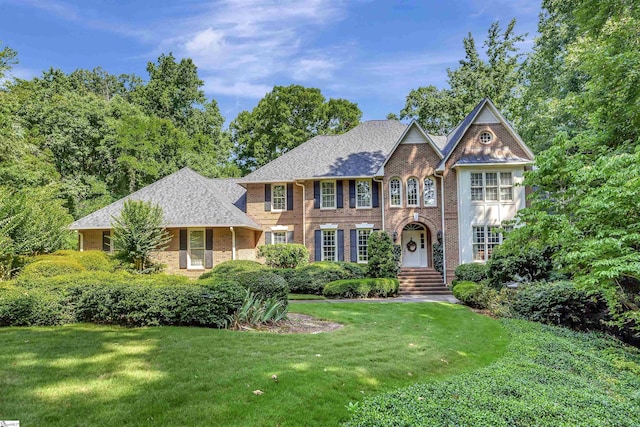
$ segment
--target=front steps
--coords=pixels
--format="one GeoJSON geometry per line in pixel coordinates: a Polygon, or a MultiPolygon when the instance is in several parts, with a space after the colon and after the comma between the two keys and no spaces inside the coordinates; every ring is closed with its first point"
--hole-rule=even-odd
{"type": "Polygon", "coordinates": [[[444,283],[442,275],[433,268],[402,268],[398,276],[400,284],[399,293],[402,296],[414,295],[418,296],[423,295],[452,295],[451,291],[444,283]]]}

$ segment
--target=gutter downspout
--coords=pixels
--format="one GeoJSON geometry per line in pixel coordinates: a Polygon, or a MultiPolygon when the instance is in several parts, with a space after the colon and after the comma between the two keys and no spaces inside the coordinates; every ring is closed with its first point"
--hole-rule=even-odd
{"type": "Polygon", "coordinates": [[[381,202],[382,223],[382,230],[386,232],[385,225],[385,212],[384,205],[385,207],[384,200],[384,195],[385,193],[383,184],[383,180],[379,180],[374,177],[373,176],[373,180],[381,184],[380,187],[382,195],[381,202]]]}
{"type": "Polygon", "coordinates": [[[297,185],[296,186],[302,187],[302,226],[303,244],[306,248],[306,202],[305,189],[305,185],[300,183],[296,181],[293,182],[297,185]]]}
{"type": "Polygon", "coordinates": [[[445,226],[445,222],[444,199],[445,201],[444,192],[444,175],[442,172],[439,176],[437,172],[434,172],[434,176],[440,178],[441,187],[440,191],[441,195],[441,223],[442,239],[443,273],[443,280],[446,286],[447,282],[447,276],[446,253],[446,240],[445,226]]]}
{"type": "Polygon", "coordinates": [[[232,260],[236,260],[236,237],[234,227],[229,227],[232,234],[232,260]]]}

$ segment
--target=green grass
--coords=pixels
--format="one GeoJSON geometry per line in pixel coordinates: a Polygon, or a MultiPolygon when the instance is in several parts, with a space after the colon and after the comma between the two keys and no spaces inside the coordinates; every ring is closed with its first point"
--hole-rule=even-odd
{"type": "Polygon", "coordinates": [[[288,296],[288,300],[292,301],[299,300],[324,300],[327,298],[321,295],[307,294],[297,294],[289,293],[288,296]]]}
{"type": "Polygon", "coordinates": [[[587,334],[525,321],[503,320],[512,337],[506,355],[491,365],[473,372],[451,377],[441,381],[415,385],[373,397],[353,406],[353,418],[347,425],[360,427],[375,426],[453,426],[504,427],[511,426],[572,427],[576,426],[595,427],[603,426],[630,427],[640,426],[640,350],[626,346],[611,338],[595,334],[587,334]]]}
{"type": "Polygon", "coordinates": [[[19,419],[23,425],[71,426],[76,425],[227,425],[248,426],[335,425],[348,418],[347,405],[377,393],[476,369],[494,361],[504,353],[509,337],[499,322],[473,313],[465,307],[439,303],[337,304],[293,304],[290,310],[344,323],[345,327],[332,333],[309,335],[279,335],[266,333],[171,327],[130,329],[83,324],[60,327],[5,328],[0,330],[0,419],[19,419]],[[251,391],[260,389],[265,394],[257,397],[251,391]],[[278,384],[270,377],[275,374],[279,379],[278,384]]]}

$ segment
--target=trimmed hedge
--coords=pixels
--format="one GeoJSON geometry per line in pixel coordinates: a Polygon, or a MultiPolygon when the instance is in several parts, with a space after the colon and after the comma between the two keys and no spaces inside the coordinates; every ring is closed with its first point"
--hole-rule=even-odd
{"type": "Polygon", "coordinates": [[[220,263],[210,271],[201,275],[199,279],[207,279],[213,277],[229,278],[234,275],[242,272],[262,270],[267,268],[262,264],[256,261],[244,260],[231,260],[220,263]]]}
{"type": "Polygon", "coordinates": [[[106,252],[94,250],[89,251],[59,250],[51,254],[38,256],[35,261],[46,260],[56,260],[61,259],[74,261],[81,265],[85,269],[91,271],[105,271],[109,272],[114,271],[117,264],[106,252]]]}
{"type": "Polygon", "coordinates": [[[458,265],[454,272],[454,273],[458,281],[462,281],[479,282],[486,279],[488,272],[486,264],[478,263],[467,263],[458,265]]]}
{"type": "Polygon", "coordinates": [[[71,274],[86,271],[84,267],[74,260],[62,259],[44,259],[26,265],[18,277],[21,278],[47,278],[67,274],[71,274]]]}
{"type": "Polygon", "coordinates": [[[279,269],[274,271],[286,280],[292,293],[313,294],[321,295],[326,284],[336,280],[365,278],[368,267],[364,264],[360,264],[341,262],[325,262],[318,262],[294,269],[279,269]]]}
{"type": "Polygon", "coordinates": [[[308,264],[309,257],[310,255],[308,250],[304,245],[285,243],[283,244],[271,244],[260,246],[258,252],[258,257],[265,257],[265,264],[273,268],[296,268],[308,264]]]}
{"type": "Polygon", "coordinates": [[[467,305],[472,301],[474,294],[479,287],[479,285],[472,281],[458,281],[452,289],[452,292],[455,297],[463,303],[467,305]]]}
{"type": "Polygon", "coordinates": [[[268,270],[260,270],[256,271],[240,273],[230,279],[236,282],[245,289],[249,289],[252,293],[262,299],[276,298],[287,303],[287,296],[289,292],[289,287],[286,281],[280,275],[268,270]]]}
{"type": "Polygon", "coordinates": [[[27,289],[7,284],[0,287],[0,326],[44,326],[59,325],[72,322],[74,321],[73,310],[66,302],[62,294],[41,289],[27,289]]]}
{"type": "Polygon", "coordinates": [[[359,298],[396,296],[398,293],[399,283],[398,279],[382,278],[366,278],[364,279],[355,279],[339,280],[328,283],[324,288],[323,295],[330,298],[359,298]]]}
{"type": "Polygon", "coordinates": [[[82,272],[71,274],[65,274],[52,277],[35,277],[28,275],[19,277],[15,282],[20,286],[28,289],[39,288],[45,288],[49,290],[60,290],[68,288],[72,286],[91,285],[113,285],[122,284],[155,285],[159,286],[170,285],[192,285],[193,283],[190,279],[184,276],[170,275],[161,273],[155,274],[147,274],[143,275],[122,271],[111,273],[104,271],[82,271],[82,272]]]}

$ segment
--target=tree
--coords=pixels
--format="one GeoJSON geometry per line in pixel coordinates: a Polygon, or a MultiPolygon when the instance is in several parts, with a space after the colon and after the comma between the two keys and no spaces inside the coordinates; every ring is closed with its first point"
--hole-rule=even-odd
{"type": "Polygon", "coordinates": [[[487,38],[484,43],[486,59],[482,59],[477,50],[474,38],[470,32],[464,39],[465,58],[460,61],[460,65],[456,70],[447,69],[449,88],[439,89],[434,86],[427,86],[412,90],[407,97],[405,106],[400,113],[400,119],[416,119],[426,131],[438,134],[446,134],[464,118],[483,97],[490,97],[509,118],[512,114],[515,93],[520,77],[520,55],[516,44],[524,40],[524,36],[515,34],[516,19],[512,19],[503,32],[496,21],[489,28],[487,38]]]}
{"type": "MultiPolygon", "coordinates": [[[[0,52],[0,79],[4,78],[6,71],[10,70],[17,62],[17,52],[5,45],[0,52]]],[[[2,46],[2,42],[0,40],[0,47],[2,46]]]]}
{"type": "Polygon", "coordinates": [[[113,218],[112,226],[114,235],[112,243],[117,250],[117,256],[133,265],[134,269],[140,273],[150,272],[153,264],[150,258],[152,253],[164,250],[171,238],[163,226],[163,213],[160,207],[149,202],[130,200],[126,200],[119,216],[113,218]]]}
{"type": "Polygon", "coordinates": [[[307,88],[297,85],[275,87],[258,104],[251,112],[243,111],[231,122],[229,129],[237,164],[244,172],[248,172],[267,163],[317,135],[343,133],[356,126],[359,122],[362,114],[357,105],[343,99],[334,99],[326,100],[319,89],[307,88]]]}
{"type": "Polygon", "coordinates": [[[367,276],[374,278],[396,278],[399,270],[399,265],[398,260],[394,254],[394,247],[390,236],[385,231],[374,231],[369,236],[367,244],[368,255],[367,276]]]}

